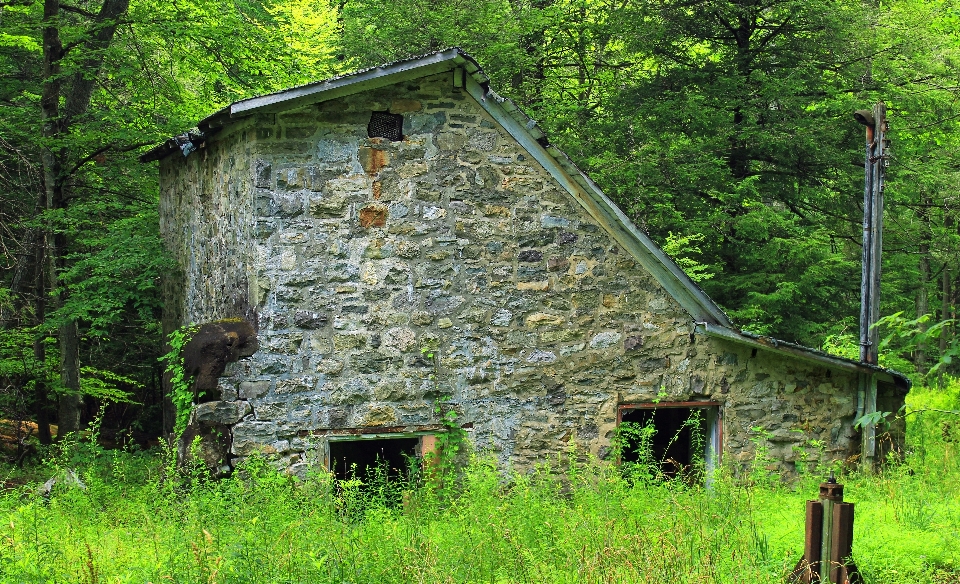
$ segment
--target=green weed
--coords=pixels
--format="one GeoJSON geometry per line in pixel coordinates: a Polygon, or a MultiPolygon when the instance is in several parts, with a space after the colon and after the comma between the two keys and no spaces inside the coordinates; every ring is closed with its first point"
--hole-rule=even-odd
{"type": "MultiPolygon", "coordinates": [[[[662,461],[641,452],[628,469],[590,459],[572,442],[556,459],[524,473],[503,473],[492,458],[476,454],[448,480],[432,482],[414,472],[398,478],[376,473],[339,482],[317,467],[303,481],[277,472],[268,459],[251,457],[229,478],[211,482],[200,469],[168,469],[162,453],[102,451],[90,443],[66,442],[51,452],[38,481],[0,493],[0,582],[175,582],[238,583],[581,582],[779,582],[796,562],[803,547],[804,500],[814,497],[825,468],[815,466],[798,482],[786,485],[772,475],[762,450],[748,470],[720,468],[707,490],[690,481],[662,476],[662,461]],[[46,498],[38,493],[39,482],[63,469],[75,470],[83,484],[62,480],[46,498]]],[[[908,454],[874,475],[842,474],[846,498],[856,504],[855,560],[869,583],[956,582],[960,563],[960,475],[953,436],[942,427],[951,416],[930,411],[958,409],[939,391],[911,396],[911,411],[927,411],[908,416],[908,454]]],[[[644,428],[630,429],[631,448],[644,444],[644,428]]]]}

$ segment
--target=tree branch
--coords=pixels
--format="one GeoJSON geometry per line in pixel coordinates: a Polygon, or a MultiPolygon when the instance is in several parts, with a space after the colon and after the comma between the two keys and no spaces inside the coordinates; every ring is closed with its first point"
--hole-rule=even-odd
{"type": "Polygon", "coordinates": [[[73,13],[81,15],[91,19],[96,19],[96,15],[93,13],[78,7],[61,4],[60,9],[64,11],[73,13]]]}
{"type": "Polygon", "coordinates": [[[116,148],[114,144],[111,144],[97,149],[78,161],[70,170],[66,172],[64,176],[68,176],[73,174],[86,164],[105,152],[113,150],[120,153],[124,153],[144,147],[152,144],[155,142],[142,142],[129,145],[120,148],[116,148]]]}
{"type": "Polygon", "coordinates": [[[95,25],[91,28],[96,31],[92,38],[86,43],[87,57],[83,62],[79,71],[74,75],[71,85],[71,91],[64,108],[64,114],[67,119],[66,125],[68,126],[72,118],[82,114],[87,110],[91,98],[95,80],[105,57],[105,49],[109,47],[115,33],[119,17],[125,13],[129,6],[129,0],[105,0],[100,11],[95,17],[95,25]]]}

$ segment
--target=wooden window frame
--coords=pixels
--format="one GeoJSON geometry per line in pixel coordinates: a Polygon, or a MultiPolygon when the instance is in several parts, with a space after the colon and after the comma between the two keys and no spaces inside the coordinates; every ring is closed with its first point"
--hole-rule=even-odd
{"type": "Polygon", "coordinates": [[[721,403],[716,401],[685,401],[681,402],[650,402],[628,403],[619,404],[617,409],[616,424],[618,428],[622,422],[623,411],[636,410],[676,409],[682,408],[691,409],[702,409],[708,411],[707,421],[708,425],[704,432],[706,449],[704,462],[707,487],[711,482],[711,478],[715,470],[719,468],[722,457],[723,447],[723,407],[721,403]],[[715,412],[715,417],[709,414],[715,412]]]}
{"type": "Polygon", "coordinates": [[[420,430],[407,432],[376,432],[362,433],[347,431],[331,431],[321,436],[322,446],[320,450],[322,467],[329,472],[334,472],[330,467],[331,460],[330,442],[348,442],[372,440],[382,440],[412,438],[418,438],[417,453],[421,460],[426,461],[427,455],[438,451],[437,430],[420,430]]]}

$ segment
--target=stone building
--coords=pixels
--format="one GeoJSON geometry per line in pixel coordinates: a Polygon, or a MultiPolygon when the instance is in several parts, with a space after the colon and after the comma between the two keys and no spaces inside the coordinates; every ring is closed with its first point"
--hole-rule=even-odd
{"type": "Polygon", "coordinates": [[[511,102],[492,91],[481,68],[459,49],[452,49],[235,103],[201,121],[197,130],[156,146],[142,160],[160,160],[162,234],[181,271],[166,283],[166,332],[184,324],[241,317],[254,325],[259,350],[230,365],[194,414],[194,425],[217,425],[221,471],[254,452],[268,453],[298,473],[312,460],[334,467],[370,456],[429,450],[449,411],[477,448],[520,470],[550,459],[572,441],[603,458],[621,420],[653,421],[660,436],[681,435],[668,452],[662,443],[658,454],[686,465],[701,446],[709,467],[723,456],[734,462],[749,459],[758,439],[788,471],[800,448],[820,443],[831,460],[858,455],[862,442],[854,418],[873,407],[867,380],[876,380],[878,409],[896,412],[910,383],[895,372],[738,331],[723,312],[511,102]],[[702,423],[692,430],[682,422],[697,413],[702,423]]]}

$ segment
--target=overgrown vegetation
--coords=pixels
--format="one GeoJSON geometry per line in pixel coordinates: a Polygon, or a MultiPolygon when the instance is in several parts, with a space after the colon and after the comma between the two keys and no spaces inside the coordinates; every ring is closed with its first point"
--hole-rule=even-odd
{"type": "Polygon", "coordinates": [[[178,439],[185,429],[190,417],[191,408],[202,395],[196,395],[192,388],[193,381],[184,369],[183,349],[200,328],[196,325],[185,325],[170,333],[167,338],[167,343],[170,348],[169,352],[160,357],[165,366],[164,371],[170,375],[170,398],[175,408],[176,415],[173,430],[174,436],[178,439]]]}
{"type": "Polygon", "coordinates": [[[458,473],[454,490],[414,478],[413,483],[381,473],[339,482],[319,468],[302,480],[279,474],[265,457],[250,458],[229,480],[209,481],[199,465],[174,478],[157,452],[103,450],[91,442],[69,440],[49,450],[37,481],[26,481],[22,471],[5,466],[7,486],[0,498],[0,582],[400,582],[778,582],[795,563],[802,548],[804,500],[814,497],[829,468],[841,470],[847,500],[857,503],[854,557],[869,584],[956,583],[960,575],[960,422],[960,384],[954,383],[945,391],[919,390],[910,398],[908,449],[902,461],[892,459],[878,475],[858,475],[818,458],[818,444],[804,445],[810,464],[799,464],[794,482],[783,483],[768,472],[762,453],[738,478],[720,470],[708,491],[681,478],[664,481],[658,460],[646,471],[582,459],[575,445],[530,473],[502,475],[490,459],[479,453],[458,473]],[[49,476],[61,478],[47,497],[39,493],[39,483],[49,476]],[[68,479],[74,469],[80,481],[68,479]]]}

